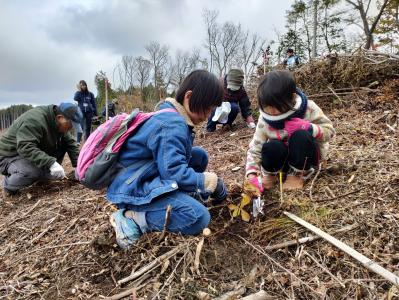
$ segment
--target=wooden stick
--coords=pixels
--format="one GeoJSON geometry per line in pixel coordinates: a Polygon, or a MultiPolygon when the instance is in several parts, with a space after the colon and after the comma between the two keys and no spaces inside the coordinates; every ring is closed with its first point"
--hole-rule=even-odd
{"type": "Polygon", "coordinates": [[[252,244],[244,238],[238,235],[234,234],[233,234],[242,240],[247,244],[253,248],[255,250],[266,257],[271,262],[278,266],[279,268],[283,270],[291,276],[295,278],[303,285],[307,287],[313,292],[316,294],[321,295],[322,295],[321,292],[317,291],[314,289],[307,283],[297,276],[292,272],[283,266],[269,255],[259,246],[258,245],[256,246],[252,244]]]}
{"type": "Polygon", "coordinates": [[[106,299],[113,300],[118,300],[126,297],[131,295],[132,297],[132,299],[137,299],[136,296],[136,291],[137,287],[134,287],[118,294],[112,296],[106,299]]]}
{"type": "Polygon", "coordinates": [[[3,223],[0,227],[1,228],[5,227],[7,225],[8,227],[16,222],[21,220],[29,214],[40,204],[42,199],[40,199],[26,212],[20,217],[15,219],[10,222],[6,223],[3,223]]]}
{"type": "Polygon", "coordinates": [[[323,164],[319,163],[318,169],[316,174],[311,183],[309,191],[309,196],[311,201],[313,202],[313,186],[320,173],[322,165],[323,164]]]}
{"type": "Polygon", "coordinates": [[[204,238],[202,238],[197,245],[195,256],[194,267],[194,269],[199,276],[200,274],[199,270],[200,260],[200,256],[204,243],[204,238]]]}
{"type": "Polygon", "coordinates": [[[78,242],[66,244],[51,246],[35,249],[26,253],[23,254],[25,255],[30,254],[35,252],[40,251],[52,249],[66,247],[76,246],[81,245],[87,245],[93,243],[90,241],[82,241],[78,242]]]}
{"type": "Polygon", "coordinates": [[[364,266],[370,270],[378,274],[397,286],[399,286],[399,277],[394,274],[376,263],[349,246],[318,228],[295,215],[291,213],[285,211],[284,214],[294,221],[308,229],[321,237],[351,256],[361,263],[364,266]]]}
{"type": "MultiPolygon", "coordinates": [[[[292,246],[294,246],[317,240],[321,238],[321,237],[316,235],[312,235],[312,236],[301,238],[297,240],[292,240],[277,244],[265,247],[264,250],[268,251],[275,250],[292,246]]],[[[358,227],[357,223],[350,225],[341,228],[332,232],[333,234],[345,232],[352,230],[358,227]]]]}
{"type": "Polygon", "coordinates": [[[241,300],[277,300],[278,298],[269,294],[265,291],[264,290],[260,290],[259,292],[251,294],[247,296],[241,298],[241,300]]]}
{"type": "Polygon", "coordinates": [[[169,204],[167,207],[165,216],[165,220],[163,230],[161,235],[158,240],[160,243],[163,240],[166,234],[169,223],[171,211],[172,211],[172,206],[169,204]]]}
{"type": "Polygon", "coordinates": [[[238,299],[242,295],[245,293],[245,287],[239,287],[238,289],[228,292],[214,299],[215,300],[223,300],[238,299]]]}
{"type": "Polygon", "coordinates": [[[280,192],[280,207],[282,206],[283,200],[283,178],[282,174],[283,175],[282,171],[279,171],[279,176],[280,192]]]}
{"type": "Polygon", "coordinates": [[[186,245],[184,244],[173,249],[157,258],[149,264],[145,266],[139,270],[129,276],[118,281],[118,285],[122,285],[122,284],[135,279],[150,271],[161,264],[164,261],[168,259],[176,254],[182,250],[186,245]]]}
{"type": "Polygon", "coordinates": [[[337,98],[341,103],[341,104],[345,102],[346,101],[343,101],[341,97],[336,93],[332,87],[328,86],[328,88],[337,98]]]}
{"type": "Polygon", "coordinates": [[[366,51],[365,49],[366,53],[375,55],[379,55],[391,58],[398,59],[399,59],[399,55],[391,54],[389,53],[385,53],[373,50],[369,50],[367,49],[366,51]]]}
{"type": "MultiPolygon", "coordinates": [[[[343,92],[327,93],[327,92],[316,94],[310,95],[309,98],[323,97],[328,96],[333,96],[342,95],[340,96],[351,95],[356,94],[356,91],[351,91],[353,92],[347,91],[349,92],[343,92]]],[[[379,90],[375,89],[371,89],[367,90],[362,88],[361,90],[369,92],[379,92],[379,90]]]]}
{"type": "Polygon", "coordinates": [[[341,287],[345,288],[345,287],[344,283],[329,271],[326,267],[321,264],[310,254],[306,251],[304,251],[305,255],[309,257],[314,263],[322,269],[328,274],[336,281],[340,284],[341,287]]]}

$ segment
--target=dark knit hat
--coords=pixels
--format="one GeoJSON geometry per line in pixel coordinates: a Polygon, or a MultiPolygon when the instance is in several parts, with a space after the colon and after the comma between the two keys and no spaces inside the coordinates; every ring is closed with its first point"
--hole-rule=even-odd
{"type": "Polygon", "coordinates": [[[228,73],[226,78],[227,84],[227,88],[233,91],[236,91],[240,89],[243,84],[244,76],[244,72],[240,69],[230,69],[228,73]]]}

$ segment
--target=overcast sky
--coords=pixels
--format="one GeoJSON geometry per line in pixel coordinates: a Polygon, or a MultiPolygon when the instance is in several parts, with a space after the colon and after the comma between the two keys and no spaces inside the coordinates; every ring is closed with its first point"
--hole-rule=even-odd
{"type": "Polygon", "coordinates": [[[78,81],[84,78],[95,95],[94,77],[97,71],[104,70],[111,81],[114,68],[123,55],[146,55],[144,46],[153,40],[168,44],[172,51],[178,49],[189,50],[194,47],[202,48],[205,37],[205,29],[202,18],[203,8],[219,10],[218,22],[231,21],[242,24],[243,28],[259,34],[269,40],[275,39],[275,30],[284,31],[285,15],[293,0],[278,1],[272,0],[107,0],[0,0],[0,108],[23,103],[34,105],[56,103],[72,99],[78,81]]]}

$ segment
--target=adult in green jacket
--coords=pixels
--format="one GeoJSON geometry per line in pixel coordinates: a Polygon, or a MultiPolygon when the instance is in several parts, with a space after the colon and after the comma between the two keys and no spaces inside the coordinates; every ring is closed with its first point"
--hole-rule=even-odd
{"type": "Polygon", "coordinates": [[[3,194],[5,197],[15,193],[21,189],[39,180],[57,180],[65,177],[65,172],[61,164],[66,153],[68,153],[73,167],[76,167],[79,153],[79,147],[69,131],[73,128],[78,132],[82,131],[80,124],[83,116],[78,106],[72,103],[62,103],[58,105],[38,106],[26,112],[16,119],[9,129],[0,137],[0,171],[4,176],[3,194]]]}

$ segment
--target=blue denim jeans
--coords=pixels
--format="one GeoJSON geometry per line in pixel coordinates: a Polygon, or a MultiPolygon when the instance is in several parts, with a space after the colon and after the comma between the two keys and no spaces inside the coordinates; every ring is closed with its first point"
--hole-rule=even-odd
{"type": "MultiPolygon", "coordinates": [[[[127,209],[137,212],[137,219],[134,219],[143,233],[149,231],[161,231],[164,225],[167,206],[171,204],[172,210],[170,216],[168,227],[168,231],[177,233],[181,233],[185,235],[194,235],[200,233],[210,223],[210,215],[206,207],[192,196],[182,191],[177,190],[173,192],[163,195],[155,199],[149,204],[136,206],[129,206],[127,209]]],[[[205,150],[199,147],[193,147],[192,152],[192,156],[188,165],[193,168],[196,172],[204,172],[208,163],[208,156],[205,150]]]]}
{"type": "MultiPolygon", "coordinates": [[[[228,116],[228,119],[226,124],[231,126],[235,120],[240,110],[238,103],[232,102],[230,102],[231,106],[231,110],[228,116]]],[[[214,116],[216,108],[211,114],[208,120],[207,125],[207,130],[208,132],[212,132],[216,130],[216,125],[219,124],[223,124],[216,121],[212,121],[212,117],[214,116]]]]}

